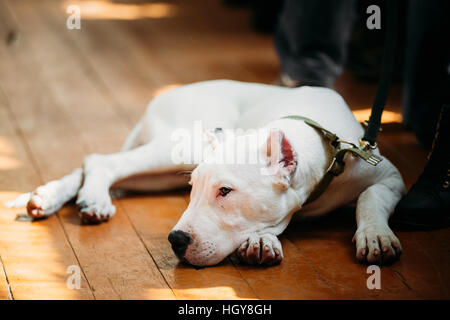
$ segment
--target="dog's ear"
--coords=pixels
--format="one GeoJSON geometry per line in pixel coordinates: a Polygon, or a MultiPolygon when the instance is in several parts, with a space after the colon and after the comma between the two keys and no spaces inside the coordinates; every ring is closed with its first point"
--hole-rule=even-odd
{"type": "Polygon", "coordinates": [[[270,175],[274,175],[277,179],[277,183],[285,190],[289,187],[291,178],[297,167],[297,156],[295,151],[291,144],[282,130],[278,129],[271,129],[265,147],[267,158],[267,171],[270,175]]]}
{"type": "Polygon", "coordinates": [[[223,142],[224,140],[224,136],[223,129],[221,128],[216,128],[214,129],[207,129],[205,130],[205,134],[210,145],[214,151],[217,146],[217,145],[223,142]]]}

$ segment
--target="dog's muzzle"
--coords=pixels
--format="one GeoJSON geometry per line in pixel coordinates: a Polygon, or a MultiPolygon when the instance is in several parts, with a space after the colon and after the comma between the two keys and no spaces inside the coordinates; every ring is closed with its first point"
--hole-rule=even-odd
{"type": "Polygon", "coordinates": [[[192,239],[188,233],[179,230],[175,230],[170,232],[168,239],[171,244],[173,250],[179,259],[182,260],[188,246],[192,241],[192,239]]]}

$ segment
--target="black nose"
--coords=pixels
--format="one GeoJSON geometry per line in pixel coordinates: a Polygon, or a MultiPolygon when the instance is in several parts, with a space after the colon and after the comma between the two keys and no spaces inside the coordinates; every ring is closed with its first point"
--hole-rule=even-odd
{"type": "Polygon", "coordinates": [[[189,234],[185,232],[178,230],[174,230],[176,231],[171,231],[168,237],[168,239],[172,246],[172,248],[176,255],[181,259],[184,255],[187,247],[192,241],[192,240],[189,234]]]}

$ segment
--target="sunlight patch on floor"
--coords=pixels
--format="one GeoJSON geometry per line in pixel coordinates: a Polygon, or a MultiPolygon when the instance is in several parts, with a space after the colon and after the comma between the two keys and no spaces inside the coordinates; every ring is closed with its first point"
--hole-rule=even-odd
{"type": "Polygon", "coordinates": [[[18,168],[21,166],[21,162],[14,158],[13,157],[0,154],[0,170],[9,170],[18,168]]]}
{"type": "Polygon", "coordinates": [[[197,300],[199,299],[218,300],[223,299],[227,300],[232,299],[230,300],[241,299],[251,299],[246,297],[239,297],[233,288],[226,286],[221,286],[217,287],[193,288],[181,289],[175,288],[173,290],[178,300],[179,299],[197,300]]]}
{"type": "MultiPolygon", "coordinates": [[[[402,123],[402,117],[401,113],[390,111],[385,110],[383,113],[381,122],[384,123],[402,123]]],[[[369,119],[371,113],[371,109],[370,108],[366,108],[366,109],[355,110],[351,110],[356,118],[360,123],[369,119]]]]}
{"type": "Polygon", "coordinates": [[[15,169],[21,166],[22,164],[15,156],[15,151],[13,145],[7,140],[8,139],[0,135],[0,171],[2,170],[6,170],[15,169]]]}
{"type": "MultiPolygon", "coordinates": [[[[66,246],[55,238],[52,226],[55,221],[43,220],[38,222],[20,221],[16,220],[17,215],[25,213],[25,208],[11,209],[5,207],[4,202],[13,199],[18,196],[20,192],[0,190],[0,250],[11,288],[16,298],[21,299],[33,298],[48,299],[80,299],[80,291],[69,289],[66,282],[68,278],[67,267],[61,259],[62,250],[70,250],[70,246],[66,246]]],[[[82,290],[86,291],[86,282],[82,280],[81,285],[82,290]]]]}
{"type": "Polygon", "coordinates": [[[183,84],[174,83],[176,84],[171,84],[163,86],[160,87],[156,89],[153,93],[154,96],[157,96],[172,89],[176,88],[182,85],[183,84]]]}
{"type": "Polygon", "coordinates": [[[154,19],[174,17],[178,11],[177,6],[165,3],[153,3],[135,4],[115,3],[108,1],[95,0],[97,1],[67,1],[63,3],[63,7],[64,13],[68,6],[72,5],[79,6],[81,13],[81,19],[98,20],[110,19],[113,20],[130,20],[150,18],[154,19]]]}

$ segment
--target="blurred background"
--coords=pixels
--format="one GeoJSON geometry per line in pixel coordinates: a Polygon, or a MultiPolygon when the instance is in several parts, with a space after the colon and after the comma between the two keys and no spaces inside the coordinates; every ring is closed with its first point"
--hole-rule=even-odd
{"type": "MultiPolygon", "coordinates": [[[[169,89],[191,82],[222,78],[271,84],[279,81],[283,65],[274,44],[285,1],[251,0],[167,0],[155,1],[133,0],[0,0],[0,254],[4,277],[0,279],[0,294],[2,298],[33,299],[53,298],[102,299],[139,298],[153,299],[194,298],[265,298],[270,299],[385,298],[449,298],[450,266],[448,234],[447,230],[415,233],[398,231],[405,253],[400,262],[383,269],[383,290],[375,292],[366,289],[366,266],[356,265],[351,240],[354,230],[354,218],[336,218],[305,225],[293,224],[282,238],[286,260],[279,266],[267,269],[236,265],[227,260],[217,267],[197,270],[179,264],[167,241],[168,233],[189,201],[188,193],[157,194],[114,200],[118,213],[108,223],[93,227],[81,226],[74,206],[66,206],[56,215],[36,223],[26,223],[15,220],[19,210],[6,209],[3,202],[66,174],[81,164],[85,156],[91,153],[109,153],[117,151],[154,96],[169,89]],[[66,284],[68,265],[79,265],[82,271],[81,290],[68,290],[66,284]],[[81,14],[80,29],[68,29],[67,23],[73,13],[67,10],[70,5],[79,8],[81,14]]],[[[354,4],[343,64],[330,85],[342,95],[360,122],[368,119],[375,95],[382,57],[385,30],[367,30],[367,5],[379,3],[383,11],[383,1],[349,1],[354,4]]],[[[412,130],[404,125],[403,93],[407,12],[406,1],[401,3],[397,59],[394,81],[383,117],[383,128],[378,141],[382,153],[398,167],[409,188],[423,170],[430,138],[424,138],[421,146],[412,130]]],[[[327,25],[326,11],[311,18],[312,22],[327,25]]],[[[433,84],[432,78],[421,77],[425,83],[433,84]]],[[[438,21],[434,12],[429,19],[438,21]]]]}

